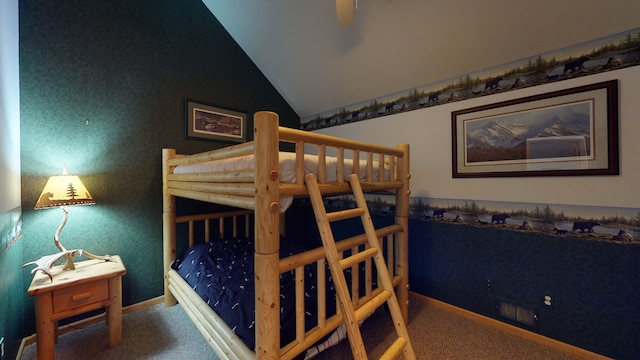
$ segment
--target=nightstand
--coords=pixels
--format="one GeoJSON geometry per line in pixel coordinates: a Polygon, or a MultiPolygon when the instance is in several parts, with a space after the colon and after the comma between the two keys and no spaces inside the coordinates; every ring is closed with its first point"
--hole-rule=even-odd
{"type": "Polygon", "coordinates": [[[106,309],[106,321],[109,333],[109,346],[113,347],[119,345],[122,339],[122,310],[121,277],[127,272],[119,256],[112,256],[111,261],[95,260],[88,260],[75,263],[76,270],[63,270],[63,265],[55,266],[52,271],[53,275],[53,281],[45,274],[41,272],[36,273],[27,292],[31,296],[35,297],[37,352],[37,360],[54,359],[54,344],[57,340],[57,324],[58,320],[102,308],[106,309]]]}

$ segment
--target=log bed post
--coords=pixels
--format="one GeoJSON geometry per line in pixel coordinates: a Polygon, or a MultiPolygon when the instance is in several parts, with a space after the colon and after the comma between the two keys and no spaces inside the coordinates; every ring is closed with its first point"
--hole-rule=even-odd
{"type": "Polygon", "coordinates": [[[162,155],[163,159],[162,162],[163,210],[163,267],[164,289],[164,302],[167,307],[175,305],[177,302],[173,294],[169,291],[167,273],[176,255],[176,226],[175,197],[168,194],[168,188],[167,177],[171,170],[167,164],[168,159],[175,157],[176,153],[175,149],[162,149],[162,155]]]}
{"type": "Polygon", "coordinates": [[[399,160],[398,167],[399,182],[401,180],[404,186],[396,191],[396,224],[401,225],[404,230],[398,234],[398,242],[396,268],[397,273],[401,276],[401,281],[398,285],[399,291],[396,291],[399,305],[406,324],[408,321],[409,299],[408,295],[409,291],[409,287],[408,278],[409,274],[408,245],[409,240],[408,235],[409,199],[410,195],[410,173],[409,144],[400,144],[396,146],[406,154],[399,160]]]}
{"type": "Polygon", "coordinates": [[[278,359],[280,355],[280,332],[279,253],[280,239],[279,216],[280,191],[279,182],[279,137],[278,133],[279,121],[278,115],[272,112],[261,111],[254,114],[254,125],[255,159],[263,159],[254,164],[256,189],[255,204],[255,262],[254,269],[255,277],[256,355],[256,359],[278,359]]]}

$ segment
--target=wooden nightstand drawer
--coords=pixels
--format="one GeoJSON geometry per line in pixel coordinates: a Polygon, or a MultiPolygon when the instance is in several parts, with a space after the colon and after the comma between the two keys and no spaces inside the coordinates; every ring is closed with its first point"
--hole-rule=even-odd
{"type": "Polygon", "coordinates": [[[70,309],[94,303],[108,299],[108,280],[104,279],[86,284],[75,286],[70,288],[53,291],[53,312],[58,313],[70,309]]]}

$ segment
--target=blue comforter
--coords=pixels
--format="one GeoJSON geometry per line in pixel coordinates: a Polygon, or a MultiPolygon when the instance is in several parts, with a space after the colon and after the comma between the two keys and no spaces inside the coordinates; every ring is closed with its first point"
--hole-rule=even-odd
{"type": "MultiPolygon", "coordinates": [[[[239,238],[235,239],[224,239],[196,245],[186,251],[171,265],[204,300],[244,342],[251,349],[255,349],[254,248],[253,239],[239,238]]],[[[280,275],[281,311],[281,346],[290,343],[295,337],[295,284],[293,271],[280,275]]],[[[315,265],[305,267],[305,276],[310,280],[305,282],[306,329],[310,329],[317,324],[317,318],[308,309],[315,311],[317,302],[315,279],[316,267],[315,265]]],[[[303,247],[283,238],[281,242],[280,258],[282,258],[304,251],[303,247]]],[[[327,278],[327,314],[335,314],[335,292],[329,275],[327,278]]]]}

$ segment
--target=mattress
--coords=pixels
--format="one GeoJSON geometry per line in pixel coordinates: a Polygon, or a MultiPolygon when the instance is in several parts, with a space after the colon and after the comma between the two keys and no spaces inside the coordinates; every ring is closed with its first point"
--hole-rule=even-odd
{"type": "MultiPolygon", "coordinates": [[[[185,165],[176,166],[173,173],[179,174],[218,172],[228,172],[254,169],[254,154],[244,156],[185,165]]],[[[291,152],[279,152],[280,183],[296,183],[296,154],[291,152]]],[[[325,156],[326,168],[326,182],[335,182],[337,179],[337,158],[325,156]]],[[[305,175],[310,173],[318,174],[318,155],[304,154],[304,161],[305,175]]],[[[348,181],[348,176],[352,173],[353,163],[351,159],[344,159],[344,167],[345,181],[348,181]]],[[[283,212],[291,205],[294,197],[281,196],[280,211],[283,212]]],[[[358,174],[361,181],[366,180],[366,161],[360,161],[358,174]]],[[[379,161],[374,161],[373,181],[379,181],[378,166],[379,161]]],[[[384,172],[385,181],[389,181],[389,173],[386,168],[384,172]]]]}

